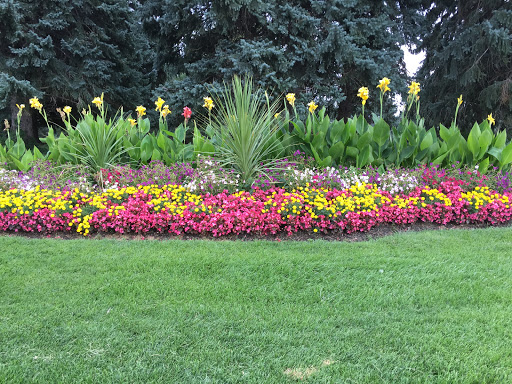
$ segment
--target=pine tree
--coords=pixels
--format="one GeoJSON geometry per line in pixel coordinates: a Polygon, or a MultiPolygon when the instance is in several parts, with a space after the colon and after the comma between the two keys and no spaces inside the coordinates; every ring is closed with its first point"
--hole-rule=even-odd
{"type": "MultiPolygon", "coordinates": [[[[54,112],[57,106],[69,105],[79,109],[89,104],[93,97],[105,92],[106,100],[115,108],[122,104],[131,106],[144,100],[149,90],[149,78],[146,74],[150,69],[144,67],[151,63],[151,52],[137,22],[136,2],[111,0],[77,0],[73,1],[59,0],[37,1],[23,0],[17,1],[5,0],[0,7],[0,47],[2,58],[0,65],[0,108],[9,107],[14,114],[15,104],[26,100],[33,95],[41,97],[47,111],[54,112]]],[[[38,124],[34,124],[33,129],[26,127],[27,136],[37,137],[38,124]]]]}
{"type": "MultiPolygon", "coordinates": [[[[406,88],[406,74],[401,45],[414,43],[413,32],[420,25],[417,19],[422,15],[414,10],[418,1],[378,1],[364,0],[344,1],[338,0],[326,1],[304,0],[291,2],[287,0],[245,0],[223,1],[195,0],[146,0],[142,6],[144,28],[154,43],[156,54],[155,69],[161,86],[156,93],[169,99],[172,105],[186,105],[199,107],[201,98],[206,94],[205,83],[215,89],[230,81],[234,74],[252,76],[257,84],[278,94],[292,92],[296,93],[303,105],[314,98],[319,104],[327,106],[330,113],[340,116],[347,116],[360,111],[360,101],[356,96],[358,88],[368,85],[370,92],[369,105],[378,110],[378,80],[385,76],[391,79],[393,91],[404,92],[406,88]]],[[[393,103],[388,100],[388,110],[393,103]]]]}
{"type": "Polygon", "coordinates": [[[475,0],[457,1],[442,0],[434,3],[431,7],[427,7],[425,33],[422,43],[417,49],[426,51],[426,57],[417,77],[425,90],[421,94],[423,112],[431,123],[450,123],[459,97],[462,93],[464,102],[458,117],[459,126],[467,132],[475,121],[481,122],[491,112],[496,121],[496,128],[512,130],[512,8],[508,0],[497,0],[479,1],[475,0]]]}

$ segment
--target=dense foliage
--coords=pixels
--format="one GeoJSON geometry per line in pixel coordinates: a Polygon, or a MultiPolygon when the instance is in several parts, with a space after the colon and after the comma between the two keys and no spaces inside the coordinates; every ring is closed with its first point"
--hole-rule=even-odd
{"type": "MultiPolygon", "coordinates": [[[[510,8],[507,1],[495,0],[488,2],[432,2],[421,0],[393,1],[310,1],[292,2],[261,0],[221,2],[181,0],[108,1],[86,0],[71,2],[60,0],[40,2],[7,0],[0,3],[0,117],[14,125],[17,111],[16,104],[33,96],[41,98],[52,121],[59,120],[54,108],[60,105],[71,105],[75,117],[93,96],[105,91],[112,106],[133,106],[149,102],[149,89],[154,89],[153,97],[162,96],[175,108],[190,107],[197,111],[200,99],[210,91],[221,91],[224,82],[229,84],[233,75],[251,75],[257,85],[269,90],[271,99],[285,93],[297,93],[299,112],[305,112],[304,105],[312,99],[326,108],[329,115],[338,119],[354,115],[358,110],[356,91],[362,87],[369,87],[368,108],[377,108],[377,90],[369,86],[385,75],[392,80],[391,94],[405,86],[407,79],[401,46],[408,45],[426,52],[426,60],[418,76],[423,88],[421,109],[427,126],[438,125],[449,120],[451,102],[462,93],[467,101],[459,117],[466,135],[474,123],[493,113],[499,129],[509,130],[512,100],[509,96],[510,74],[510,8]]],[[[40,115],[24,114],[21,124],[23,135],[32,146],[44,124],[40,115]]],[[[395,103],[391,97],[384,100],[383,114],[387,121],[394,123],[395,103]]],[[[179,122],[179,113],[168,116],[173,125],[179,122]]],[[[147,111],[151,118],[159,117],[153,112],[147,111]]]]}
{"type": "Polygon", "coordinates": [[[436,125],[450,118],[452,113],[451,102],[462,93],[468,102],[461,112],[460,120],[468,128],[477,120],[483,119],[491,110],[496,119],[497,128],[510,130],[512,126],[512,9],[509,0],[469,1],[460,1],[442,0],[429,7],[431,2],[427,2],[426,21],[422,42],[417,49],[426,52],[426,57],[417,76],[426,90],[422,96],[424,113],[428,121],[436,125]]]}
{"type": "Polygon", "coordinates": [[[225,81],[229,82],[234,75],[251,75],[262,88],[272,89],[277,93],[296,92],[304,102],[314,98],[326,105],[330,114],[339,117],[353,114],[356,104],[356,90],[363,85],[374,83],[383,76],[389,76],[396,86],[405,86],[406,75],[401,46],[413,39],[417,15],[412,2],[350,1],[300,1],[268,0],[220,2],[189,0],[148,0],[143,7],[144,25],[156,48],[156,67],[161,85],[156,92],[177,106],[181,102],[196,106],[205,91],[205,82],[217,89],[225,81]]]}
{"type": "MultiPolygon", "coordinates": [[[[39,2],[21,0],[0,2],[0,110],[7,108],[12,116],[11,122],[15,121],[16,105],[33,96],[41,97],[53,117],[55,107],[64,104],[72,106],[76,111],[86,107],[92,97],[108,89],[109,101],[116,107],[122,104],[134,104],[148,95],[150,80],[148,73],[151,68],[145,69],[151,60],[151,52],[137,22],[133,1],[113,1],[85,0],[73,1],[55,0],[39,2]]],[[[37,138],[42,119],[36,120],[33,125],[28,112],[21,124],[26,137],[37,138]]]]}

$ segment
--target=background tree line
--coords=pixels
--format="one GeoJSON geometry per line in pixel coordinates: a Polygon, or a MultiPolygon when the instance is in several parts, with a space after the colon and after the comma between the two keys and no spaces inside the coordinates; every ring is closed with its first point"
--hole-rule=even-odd
{"type": "MultiPolygon", "coordinates": [[[[366,110],[378,110],[377,81],[385,76],[391,79],[392,92],[405,95],[408,78],[401,47],[405,45],[426,53],[426,59],[414,78],[422,84],[421,112],[429,126],[440,123],[450,124],[458,95],[463,94],[464,102],[457,119],[461,129],[467,132],[475,121],[484,119],[491,111],[496,119],[496,128],[512,130],[512,51],[511,40],[512,9],[509,0],[476,1],[372,0],[134,0],[49,0],[44,2],[31,0],[0,0],[0,117],[15,123],[17,105],[34,96],[39,97],[54,121],[58,121],[57,107],[72,106],[74,114],[88,106],[93,97],[105,92],[106,101],[115,109],[122,105],[131,109],[140,104],[150,107],[156,96],[162,96],[171,107],[175,121],[180,120],[181,108],[186,105],[198,112],[208,89],[217,89],[237,74],[251,75],[258,85],[273,91],[274,95],[290,92],[297,93],[299,107],[313,99],[328,109],[328,113],[339,118],[359,113],[360,101],[356,96],[358,88],[368,85],[371,93],[366,110]]],[[[35,141],[44,125],[37,114],[27,109],[21,124],[26,137],[35,141]]],[[[391,97],[385,103],[385,118],[393,120],[396,109],[391,97]]]]}

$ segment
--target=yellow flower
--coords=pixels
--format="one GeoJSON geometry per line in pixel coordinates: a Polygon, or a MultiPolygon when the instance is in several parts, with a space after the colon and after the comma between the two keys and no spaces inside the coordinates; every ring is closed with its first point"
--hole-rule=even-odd
{"type": "Polygon", "coordinates": [[[362,87],[360,88],[359,88],[357,96],[361,98],[362,99],[362,103],[363,107],[366,103],[367,98],[368,100],[369,95],[369,91],[367,87],[362,87]]]}
{"type": "Polygon", "coordinates": [[[157,101],[155,101],[156,108],[155,111],[160,111],[162,110],[162,106],[165,104],[165,100],[164,100],[160,97],[159,96],[157,101]]]}
{"type": "Polygon", "coordinates": [[[487,120],[488,120],[490,125],[492,126],[494,124],[495,126],[495,120],[492,116],[492,113],[488,115],[487,120]]]}
{"type": "Polygon", "coordinates": [[[207,108],[210,112],[213,109],[214,105],[213,100],[209,97],[204,97],[203,100],[204,100],[204,104],[203,107],[207,108]]]}
{"type": "Polygon", "coordinates": [[[165,118],[168,114],[172,113],[171,112],[168,105],[164,105],[162,110],[161,113],[162,117],[164,117],[165,118]]]}
{"type": "Polygon", "coordinates": [[[29,100],[29,102],[31,107],[38,110],[40,112],[43,107],[43,106],[39,101],[37,97],[34,97],[29,100]]]}
{"type": "Polygon", "coordinates": [[[137,123],[137,121],[135,119],[131,118],[129,118],[128,121],[130,122],[131,126],[135,126],[137,123]]]}
{"type": "Polygon", "coordinates": [[[279,118],[280,114],[279,112],[277,113],[275,113],[274,117],[275,119],[279,118]]]}
{"type": "Polygon", "coordinates": [[[408,93],[416,96],[420,91],[420,84],[416,82],[413,81],[409,87],[409,89],[408,93]]]}
{"type": "Polygon", "coordinates": [[[317,109],[318,105],[316,105],[314,101],[311,101],[308,105],[309,112],[312,113],[317,109]]]}
{"type": "Polygon", "coordinates": [[[69,106],[65,106],[63,109],[63,111],[67,114],[71,113],[72,109],[73,108],[69,106]]]}
{"type": "Polygon", "coordinates": [[[289,103],[292,107],[294,107],[295,99],[295,93],[288,93],[286,96],[286,98],[289,103]]]}
{"type": "Polygon", "coordinates": [[[463,102],[462,97],[462,93],[459,98],[457,100],[459,107],[463,102]]]}
{"type": "Polygon", "coordinates": [[[141,117],[145,115],[146,113],[146,108],[143,106],[137,106],[136,111],[138,115],[138,117],[141,117]]]}
{"type": "Polygon", "coordinates": [[[389,80],[386,76],[379,81],[379,86],[378,84],[377,88],[380,88],[381,92],[384,93],[388,91],[390,91],[390,89],[388,86],[390,83],[390,78],[389,80]]]}
{"type": "Polygon", "coordinates": [[[21,105],[16,104],[16,105],[19,110],[20,111],[21,111],[25,108],[25,104],[21,104],[21,105]]]}
{"type": "Polygon", "coordinates": [[[103,103],[103,95],[104,97],[103,92],[101,96],[102,97],[95,97],[92,102],[94,104],[95,104],[100,110],[103,103]]]}

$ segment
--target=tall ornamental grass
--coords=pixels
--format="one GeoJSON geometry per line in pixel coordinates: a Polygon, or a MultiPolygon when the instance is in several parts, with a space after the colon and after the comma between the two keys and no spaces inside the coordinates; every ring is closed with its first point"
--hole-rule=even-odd
{"type": "Polygon", "coordinates": [[[217,112],[211,119],[211,129],[215,150],[216,157],[222,166],[233,168],[239,173],[243,184],[251,185],[256,174],[261,173],[265,174],[270,169],[277,169],[280,152],[280,143],[277,137],[279,128],[278,120],[274,116],[277,112],[280,101],[276,98],[274,102],[270,103],[268,94],[260,89],[254,89],[252,79],[247,79],[243,81],[238,77],[234,77],[231,88],[227,87],[219,94],[214,94],[213,96],[218,107],[217,112]]]}

